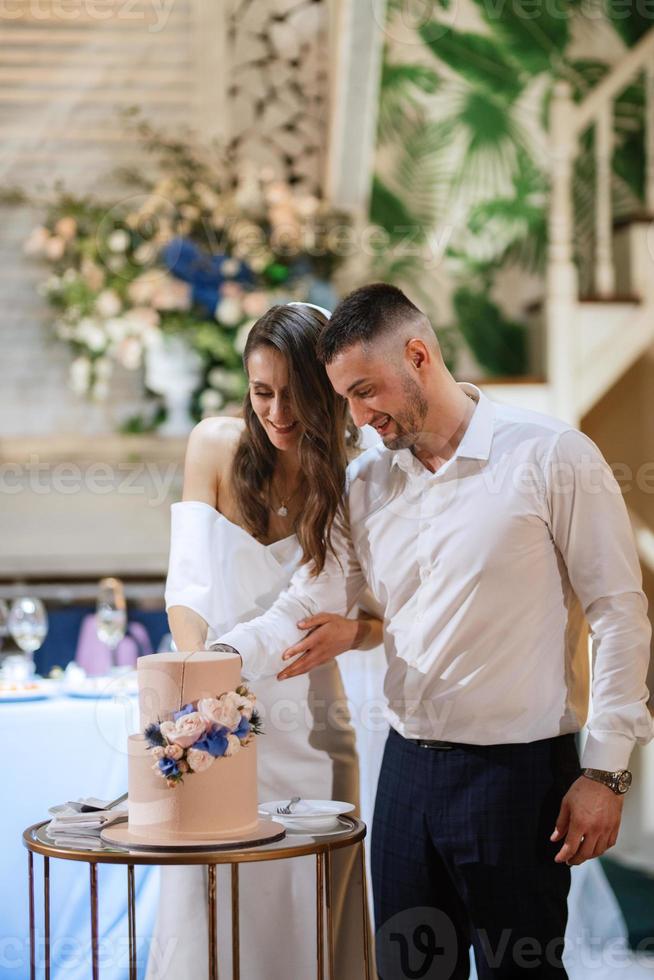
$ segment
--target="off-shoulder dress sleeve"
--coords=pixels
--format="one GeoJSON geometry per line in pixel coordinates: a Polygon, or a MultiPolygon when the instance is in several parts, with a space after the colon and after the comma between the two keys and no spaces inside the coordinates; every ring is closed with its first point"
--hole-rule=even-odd
{"type": "Polygon", "coordinates": [[[167,612],[172,606],[185,606],[198,614],[211,626],[215,611],[219,606],[218,597],[213,594],[218,584],[212,572],[212,545],[219,516],[218,512],[208,504],[198,501],[183,501],[171,505],[171,533],[169,563],[165,591],[165,604],[167,612]]]}

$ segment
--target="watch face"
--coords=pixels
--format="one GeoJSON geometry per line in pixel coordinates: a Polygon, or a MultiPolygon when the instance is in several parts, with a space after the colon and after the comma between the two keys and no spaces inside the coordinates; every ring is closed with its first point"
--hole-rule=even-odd
{"type": "Polygon", "coordinates": [[[618,789],[619,793],[623,794],[627,792],[631,785],[632,779],[632,773],[626,770],[618,775],[618,789]]]}

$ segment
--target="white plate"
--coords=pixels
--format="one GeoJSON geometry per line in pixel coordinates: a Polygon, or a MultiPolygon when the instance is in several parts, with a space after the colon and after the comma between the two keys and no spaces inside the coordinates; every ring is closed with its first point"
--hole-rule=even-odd
{"type": "Polygon", "coordinates": [[[3,682],[8,685],[0,684],[0,702],[5,703],[9,703],[42,700],[52,697],[58,693],[59,689],[59,685],[56,681],[46,680],[42,680],[34,686],[23,688],[17,681],[15,689],[10,689],[11,682],[3,682]]]}
{"type": "Polygon", "coordinates": [[[259,805],[259,815],[271,817],[289,830],[304,831],[308,833],[332,831],[336,832],[338,828],[338,817],[355,809],[354,804],[341,801],[323,800],[307,800],[303,799],[293,808],[293,812],[287,815],[278,813],[278,808],[288,805],[288,799],[271,801],[259,805]]]}
{"type": "MultiPolygon", "coordinates": [[[[351,829],[351,825],[337,817],[337,825],[335,828],[326,830],[312,830],[300,829],[290,826],[286,826],[287,836],[295,836],[318,837],[341,834],[351,829]]],[[[279,817],[275,818],[279,821],[279,817]]]]}

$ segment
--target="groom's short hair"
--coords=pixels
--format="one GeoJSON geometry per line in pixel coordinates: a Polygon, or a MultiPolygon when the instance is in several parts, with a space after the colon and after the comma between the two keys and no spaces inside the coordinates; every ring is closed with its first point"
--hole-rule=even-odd
{"type": "Polygon", "coordinates": [[[344,298],[337,306],[330,319],[322,329],[318,342],[317,355],[324,364],[329,364],[344,350],[357,343],[367,346],[383,335],[390,333],[407,322],[415,322],[418,318],[425,319],[424,315],[398,287],[384,283],[373,283],[357,289],[344,298]]]}

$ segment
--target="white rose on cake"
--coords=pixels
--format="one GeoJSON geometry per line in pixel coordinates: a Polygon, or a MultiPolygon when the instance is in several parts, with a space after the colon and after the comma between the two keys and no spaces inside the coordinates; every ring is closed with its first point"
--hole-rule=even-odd
{"type": "Polygon", "coordinates": [[[229,757],[234,755],[240,750],[241,746],[240,739],[235,735],[231,734],[227,736],[227,748],[225,749],[224,756],[229,757]]]}
{"type": "Polygon", "coordinates": [[[202,719],[208,724],[220,726],[231,730],[237,727],[240,721],[240,713],[234,701],[235,695],[231,694],[223,695],[219,698],[211,698],[201,699],[198,703],[198,712],[202,719]]]}
{"type": "Polygon", "coordinates": [[[205,734],[206,728],[205,720],[196,710],[183,715],[173,722],[163,722],[160,727],[161,733],[169,742],[184,748],[189,748],[205,734]]]}
{"type": "Polygon", "coordinates": [[[187,751],[186,760],[192,772],[201,772],[209,768],[213,762],[213,758],[209,753],[199,749],[191,748],[187,751]]]}

